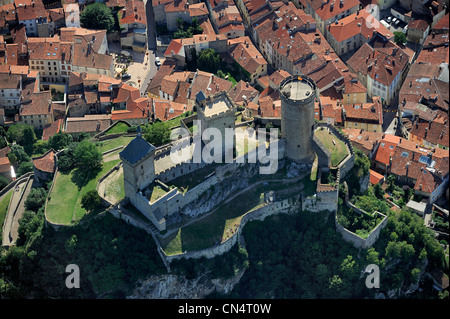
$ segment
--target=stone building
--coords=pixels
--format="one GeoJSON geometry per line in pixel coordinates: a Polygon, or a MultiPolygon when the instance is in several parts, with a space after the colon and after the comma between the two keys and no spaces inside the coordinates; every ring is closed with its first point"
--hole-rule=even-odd
{"type": "Polygon", "coordinates": [[[56,168],[55,153],[53,149],[51,149],[41,156],[34,158],[32,158],[34,174],[34,178],[37,183],[42,183],[51,180],[56,168]]]}
{"type": "Polygon", "coordinates": [[[294,161],[308,164],[314,161],[315,155],[312,146],[314,127],[314,103],[317,95],[316,91],[317,89],[315,83],[310,79],[306,77],[290,76],[282,81],[279,88],[281,100],[281,130],[282,136],[286,141],[286,157],[294,161]]]}
{"type": "MultiPolygon", "coordinates": [[[[229,97],[228,93],[223,91],[211,96],[206,97],[202,90],[196,96],[196,100],[197,118],[200,122],[201,126],[199,131],[202,137],[203,141],[205,141],[204,133],[206,129],[213,128],[218,129],[220,132],[222,140],[222,151],[225,156],[231,152],[231,158],[232,158],[234,142],[226,139],[226,129],[232,129],[234,132],[235,124],[235,115],[237,107],[235,105],[229,97]]],[[[216,156],[215,152],[213,156],[216,156]]]]}
{"type": "Polygon", "coordinates": [[[155,151],[155,147],[143,138],[140,127],[138,127],[137,135],[119,154],[120,157],[123,163],[125,195],[133,204],[136,192],[139,192],[152,183],[155,177],[154,159],[155,151]]]}

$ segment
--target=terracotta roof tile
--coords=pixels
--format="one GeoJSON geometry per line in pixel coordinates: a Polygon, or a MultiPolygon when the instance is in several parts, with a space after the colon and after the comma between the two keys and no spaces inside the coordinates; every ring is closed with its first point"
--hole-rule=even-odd
{"type": "Polygon", "coordinates": [[[153,107],[154,115],[155,119],[159,119],[162,121],[166,121],[181,115],[185,112],[192,110],[192,107],[188,108],[188,106],[184,104],[178,103],[171,101],[160,99],[153,99],[153,107]]]}
{"type": "Polygon", "coordinates": [[[34,92],[31,97],[31,103],[24,105],[20,112],[20,116],[29,115],[46,115],[53,114],[53,109],[51,101],[52,100],[50,91],[45,91],[41,92],[34,92]]]}
{"type": "Polygon", "coordinates": [[[86,115],[83,117],[71,117],[67,118],[66,123],[66,127],[65,131],[68,133],[78,133],[85,132],[89,133],[100,132],[104,130],[110,126],[111,122],[111,114],[107,115],[86,115]]]}
{"type": "Polygon", "coordinates": [[[48,173],[53,173],[55,169],[55,159],[54,157],[55,153],[52,148],[40,157],[32,158],[33,165],[37,170],[42,171],[48,173]]]}
{"type": "Polygon", "coordinates": [[[57,119],[59,120],[56,120],[50,124],[46,125],[43,130],[42,136],[42,140],[44,141],[48,141],[50,137],[57,133],[61,130],[61,125],[63,122],[63,120],[61,119],[57,119]]]}
{"type": "Polygon", "coordinates": [[[139,0],[127,0],[125,6],[120,12],[121,14],[120,24],[128,24],[137,23],[147,25],[145,6],[143,1],[139,0]]]}

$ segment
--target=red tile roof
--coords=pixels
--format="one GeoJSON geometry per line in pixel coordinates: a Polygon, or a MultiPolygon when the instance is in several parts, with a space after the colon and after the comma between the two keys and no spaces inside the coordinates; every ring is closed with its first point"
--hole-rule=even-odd
{"type": "Polygon", "coordinates": [[[422,32],[426,32],[425,31],[428,27],[428,23],[424,20],[418,19],[417,19],[410,21],[408,24],[408,29],[414,29],[418,30],[422,32]]]}
{"type": "Polygon", "coordinates": [[[448,117],[442,120],[442,118],[436,119],[430,122],[417,122],[413,125],[411,131],[410,129],[410,134],[418,137],[432,144],[437,145],[441,145],[449,148],[449,132],[448,117]]]}
{"type": "Polygon", "coordinates": [[[192,107],[188,107],[187,105],[166,100],[160,99],[153,99],[153,107],[154,115],[155,119],[158,119],[162,121],[166,121],[176,117],[192,109],[192,107]]]}
{"type": "Polygon", "coordinates": [[[383,124],[382,105],[380,100],[374,98],[374,102],[370,103],[344,104],[343,107],[345,111],[345,120],[355,122],[359,122],[379,124],[383,124]]]}
{"type": "Polygon", "coordinates": [[[128,24],[137,23],[146,25],[147,23],[146,16],[146,12],[144,2],[141,0],[128,0],[126,3],[124,8],[120,11],[121,15],[120,24],[128,24]]]}
{"type": "Polygon", "coordinates": [[[259,92],[254,88],[246,82],[242,80],[240,80],[237,84],[228,91],[229,96],[232,101],[236,103],[243,102],[245,96],[245,100],[251,100],[259,94],[259,92]]]}
{"type": "Polygon", "coordinates": [[[192,4],[189,5],[189,10],[191,18],[192,17],[204,16],[208,16],[209,12],[207,7],[206,7],[205,3],[201,2],[200,3],[192,4]]]}
{"type": "Polygon", "coordinates": [[[24,105],[20,112],[20,116],[29,115],[53,115],[53,107],[51,101],[52,100],[50,91],[44,91],[42,92],[34,92],[31,97],[31,103],[24,105]]]}
{"type": "Polygon", "coordinates": [[[245,70],[251,74],[255,73],[260,66],[267,66],[267,62],[262,55],[255,46],[251,42],[250,38],[246,37],[240,37],[241,42],[236,45],[229,50],[230,54],[237,63],[245,70]]]}
{"type": "Polygon", "coordinates": [[[325,21],[331,18],[338,16],[355,7],[359,7],[360,3],[359,0],[347,0],[339,2],[340,1],[328,1],[306,0],[299,0],[305,7],[310,6],[315,13],[322,19],[320,20],[325,21]]]}
{"type": "Polygon", "coordinates": [[[0,157],[0,172],[4,173],[5,172],[9,172],[11,169],[11,164],[8,157],[4,156],[6,157],[0,157]]]}
{"type": "Polygon", "coordinates": [[[374,185],[378,183],[383,179],[384,179],[384,176],[371,169],[369,170],[370,174],[370,182],[373,186],[374,185]]]}
{"type": "Polygon", "coordinates": [[[16,7],[18,19],[20,21],[24,21],[28,20],[37,19],[41,17],[46,18],[48,18],[48,14],[46,10],[42,1],[43,0],[34,0],[34,2],[21,0],[16,2],[16,7]],[[23,5],[19,5],[19,3],[21,4],[23,5]]]}
{"type": "Polygon", "coordinates": [[[59,120],[56,120],[50,124],[46,125],[43,130],[42,136],[42,140],[44,141],[48,141],[50,137],[57,133],[61,130],[61,126],[63,122],[63,120],[61,119],[57,119],[59,120]]]}
{"type": "Polygon", "coordinates": [[[334,38],[338,42],[342,42],[357,35],[364,39],[372,38],[375,31],[385,36],[389,39],[393,37],[393,33],[388,30],[385,26],[378,21],[373,19],[370,13],[366,10],[360,10],[338,21],[338,23],[332,23],[328,25],[328,31],[334,38]]]}
{"type": "Polygon", "coordinates": [[[104,130],[110,126],[111,122],[111,114],[107,115],[86,115],[83,117],[70,117],[66,119],[66,127],[65,131],[68,133],[75,133],[88,132],[86,133],[100,132],[104,130]]]}
{"type": "Polygon", "coordinates": [[[393,135],[389,134],[385,134],[384,138],[381,140],[376,153],[375,157],[375,161],[383,164],[387,166],[390,162],[391,157],[394,155],[396,147],[399,143],[401,139],[400,137],[393,135]]]}
{"type": "Polygon", "coordinates": [[[55,157],[54,159],[55,152],[51,149],[48,151],[43,155],[39,157],[33,158],[32,160],[34,168],[40,171],[48,173],[53,173],[55,169],[55,157]]]}
{"type": "Polygon", "coordinates": [[[141,119],[145,119],[149,120],[152,112],[152,98],[143,97],[135,100],[129,100],[126,105],[126,110],[119,110],[111,112],[111,120],[114,121],[120,120],[141,119]]]}
{"type": "Polygon", "coordinates": [[[372,150],[374,144],[382,140],[384,133],[378,132],[372,132],[359,129],[351,128],[343,129],[343,131],[353,144],[361,150],[365,150],[366,154],[372,150]]]}
{"type": "Polygon", "coordinates": [[[349,66],[354,72],[359,73],[365,76],[367,75],[372,79],[386,86],[390,86],[398,74],[402,72],[406,67],[408,63],[408,57],[406,53],[397,46],[391,42],[389,46],[395,46],[387,50],[380,48],[372,48],[368,43],[364,43],[361,47],[347,62],[349,66]]]}

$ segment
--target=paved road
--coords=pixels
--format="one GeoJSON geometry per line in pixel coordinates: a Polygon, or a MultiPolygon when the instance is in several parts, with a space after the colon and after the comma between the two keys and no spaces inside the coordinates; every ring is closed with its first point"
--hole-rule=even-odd
{"type": "Polygon", "coordinates": [[[147,34],[148,38],[147,42],[148,50],[147,62],[148,62],[149,71],[145,79],[141,79],[141,85],[140,87],[141,95],[145,94],[148,85],[153,78],[157,71],[157,68],[155,64],[155,60],[157,48],[156,33],[156,26],[152,4],[152,0],[145,0],[147,27],[147,34]]]}
{"type": "Polygon", "coordinates": [[[145,3],[146,9],[147,30],[148,42],[148,46],[149,50],[156,50],[157,46],[156,39],[156,25],[154,17],[153,9],[152,4],[152,0],[143,0],[147,3],[145,3]]]}

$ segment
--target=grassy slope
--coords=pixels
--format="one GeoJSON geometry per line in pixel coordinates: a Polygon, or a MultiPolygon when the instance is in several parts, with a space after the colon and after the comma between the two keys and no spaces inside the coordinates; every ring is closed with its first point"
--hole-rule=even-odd
{"type": "Polygon", "coordinates": [[[64,174],[58,173],[55,184],[52,191],[50,200],[47,206],[47,216],[49,220],[56,223],[70,225],[73,216],[75,220],[79,220],[87,213],[81,206],[81,199],[83,195],[90,190],[96,189],[98,180],[105,174],[115,165],[120,161],[118,160],[114,160],[104,163],[103,164],[102,169],[94,176],[90,178],[85,185],[80,188],[75,184],[74,179],[77,170],[73,170],[68,174],[64,174]]]}
{"type": "Polygon", "coordinates": [[[331,155],[331,165],[336,166],[347,156],[348,152],[346,145],[338,138],[334,134],[330,135],[328,130],[324,129],[324,130],[317,129],[314,134],[324,145],[330,151],[331,155]],[[337,144],[335,146],[332,142],[333,139],[337,144]]]}
{"type": "Polygon", "coordinates": [[[0,202],[0,240],[1,242],[1,238],[4,220],[5,220],[8,209],[9,204],[11,196],[12,196],[14,188],[7,193],[6,193],[2,200],[0,202]]]}

